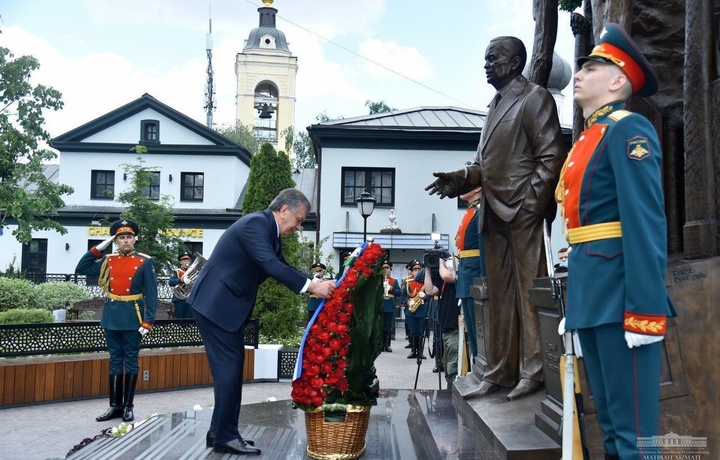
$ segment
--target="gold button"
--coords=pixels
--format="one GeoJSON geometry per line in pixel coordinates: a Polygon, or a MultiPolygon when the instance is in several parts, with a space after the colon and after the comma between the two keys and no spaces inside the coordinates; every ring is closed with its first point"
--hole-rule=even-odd
{"type": "Polygon", "coordinates": [[[578,140],[579,141],[583,141],[585,137],[584,135],[581,135],[578,140]]]}
{"type": "Polygon", "coordinates": [[[574,165],[574,161],[570,161],[572,162],[569,162],[568,167],[572,167],[574,165]]]}
{"type": "Polygon", "coordinates": [[[569,193],[569,191],[570,190],[566,189],[564,194],[565,194],[566,197],[569,193]]]}

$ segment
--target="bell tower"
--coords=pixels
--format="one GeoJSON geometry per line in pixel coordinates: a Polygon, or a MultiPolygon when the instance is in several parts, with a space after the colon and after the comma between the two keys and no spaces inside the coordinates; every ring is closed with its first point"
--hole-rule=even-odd
{"type": "MultiPolygon", "coordinates": [[[[284,139],[280,134],[290,126],[294,126],[295,118],[297,59],[289,50],[285,34],[276,28],[276,15],[278,10],[272,7],[273,0],[263,0],[263,7],[258,8],[259,16],[259,26],[251,31],[242,52],[236,55],[235,73],[237,78],[236,113],[236,120],[252,128],[257,137],[272,144],[278,150],[285,150],[284,139]]],[[[294,153],[288,150],[288,155],[293,159],[294,153]]]]}

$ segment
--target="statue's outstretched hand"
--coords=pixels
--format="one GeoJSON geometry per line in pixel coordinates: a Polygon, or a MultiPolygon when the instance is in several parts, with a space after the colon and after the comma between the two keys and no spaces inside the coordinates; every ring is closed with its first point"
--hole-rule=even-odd
{"type": "Polygon", "coordinates": [[[452,178],[452,174],[444,172],[434,172],[433,176],[438,178],[424,189],[429,192],[430,195],[437,194],[442,198],[444,198],[452,194],[455,190],[455,184],[452,178]]]}

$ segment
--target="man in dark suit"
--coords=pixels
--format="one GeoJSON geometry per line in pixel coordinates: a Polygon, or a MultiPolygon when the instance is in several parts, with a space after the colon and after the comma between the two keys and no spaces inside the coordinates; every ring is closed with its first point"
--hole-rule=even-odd
{"type": "Polygon", "coordinates": [[[272,277],[296,293],[307,292],[323,298],[329,298],[335,286],[333,281],[328,280],[312,283],[307,275],[288,265],[282,254],[281,236],[286,236],[300,229],[311,207],[306,197],[297,189],[285,189],[279,193],[266,210],[248,214],[231,225],[221,237],[195,283],[188,301],[191,305],[204,343],[213,379],[215,401],[210,430],[207,437],[208,447],[212,445],[215,451],[235,454],[258,455],[262,452],[240,436],[238,425],[242,394],[244,355],[244,326],[251,316],[259,285],[268,277],[272,277]]]}
{"type": "Polygon", "coordinates": [[[554,99],[546,89],[530,82],[521,74],[527,57],[523,43],[515,37],[499,37],[491,40],[485,54],[485,68],[487,80],[498,92],[491,103],[474,162],[458,171],[434,173],[437,179],[426,188],[431,194],[437,193],[442,197],[456,197],[469,191],[481,184],[484,192],[481,204],[484,216],[483,231],[486,253],[487,282],[491,310],[488,324],[487,367],[482,383],[473,395],[483,396],[502,388],[513,388],[506,399],[513,400],[536,391],[543,384],[542,357],[538,321],[535,309],[530,303],[528,292],[534,278],[545,275],[546,269],[543,246],[543,226],[546,219],[554,217],[553,193],[566,153],[562,138],[554,99]]]}

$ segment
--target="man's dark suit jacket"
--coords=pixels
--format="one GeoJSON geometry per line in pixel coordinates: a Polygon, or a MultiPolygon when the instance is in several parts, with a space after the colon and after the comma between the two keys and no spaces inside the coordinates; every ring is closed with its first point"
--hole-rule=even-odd
{"type": "Polygon", "coordinates": [[[253,309],[259,285],[269,276],[275,279],[297,293],[301,292],[309,276],[289,266],[282,255],[280,239],[277,226],[271,211],[267,209],[263,211],[250,213],[232,224],[222,235],[194,285],[188,300],[193,309],[223,329],[230,332],[237,331],[250,316],[253,309]]]}

